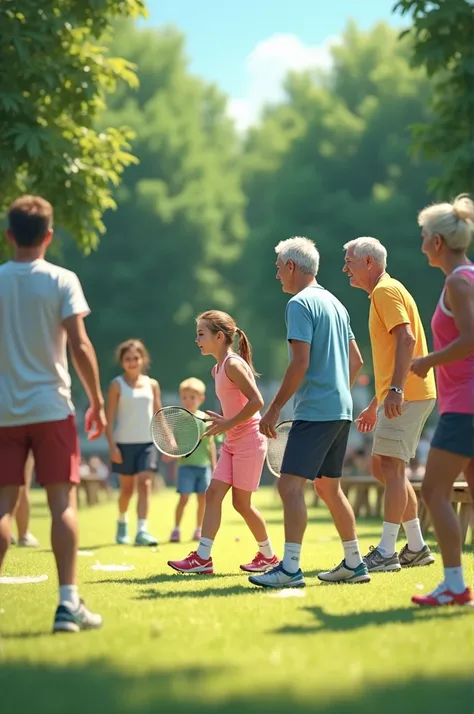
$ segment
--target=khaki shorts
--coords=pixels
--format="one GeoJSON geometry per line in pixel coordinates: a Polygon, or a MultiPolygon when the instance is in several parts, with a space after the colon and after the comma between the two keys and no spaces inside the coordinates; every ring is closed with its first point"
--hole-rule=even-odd
{"type": "Polygon", "coordinates": [[[374,431],[374,437],[372,453],[377,455],[393,457],[400,459],[407,463],[416,456],[416,450],[425,424],[435,404],[435,399],[419,401],[404,402],[402,408],[402,415],[393,419],[389,419],[385,416],[383,403],[377,408],[377,419],[374,431]]]}

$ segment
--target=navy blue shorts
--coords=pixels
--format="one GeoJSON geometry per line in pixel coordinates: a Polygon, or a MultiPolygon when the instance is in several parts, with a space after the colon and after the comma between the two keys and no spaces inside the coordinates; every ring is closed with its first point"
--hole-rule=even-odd
{"type": "Polygon", "coordinates": [[[431,442],[432,447],[470,458],[474,458],[474,415],[470,414],[454,413],[445,413],[441,415],[431,442]]]}
{"type": "Polygon", "coordinates": [[[114,472],[119,474],[132,476],[145,471],[157,472],[158,468],[158,452],[153,443],[136,444],[117,444],[122,456],[122,464],[113,463],[112,466],[114,472]]]}
{"type": "Polygon", "coordinates": [[[347,420],[311,422],[311,421],[295,420],[290,430],[282,464],[281,473],[296,475],[311,480],[322,477],[341,478],[351,423],[347,420]]]}
{"type": "Polygon", "coordinates": [[[210,467],[193,465],[183,465],[178,468],[177,489],[178,494],[186,494],[186,495],[194,493],[199,494],[204,494],[208,488],[211,478],[211,471],[210,467]]]}

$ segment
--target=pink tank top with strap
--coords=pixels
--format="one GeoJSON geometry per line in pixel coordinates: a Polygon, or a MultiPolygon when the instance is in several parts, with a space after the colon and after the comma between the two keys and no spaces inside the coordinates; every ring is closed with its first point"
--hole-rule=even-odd
{"type": "MultiPolygon", "coordinates": [[[[227,377],[225,366],[229,359],[235,359],[240,361],[245,367],[251,380],[255,383],[255,378],[247,362],[237,354],[233,353],[229,353],[226,357],[221,365],[215,365],[212,370],[212,374],[215,380],[215,385],[216,393],[221,405],[223,415],[226,419],[230,419],[240,412],[248,402],[247,398],[236,385],[227,377]]],[[[231,429],[226,435],[226,441],[233,441],[254,432],[258,432],[261,416],[259,411],[248,420],[231,429]]]]}
{"type": "MultiPolygon", "coordinates": [[[[438,406],[440,414],[451,413],[474,414],[474,354],[461,360],[437,367],[436,372],[438,392],[438,406]]],[[[452,312],[445,304],[445,287],[442,292],[431,322],[434,346],[435,351],[441,350],[459,337],[459,332],[456,326],[452,312]]],[[[457,267],[453,272],[464,276],[474,284],[474,264],[469,264],[457,267]]]]}

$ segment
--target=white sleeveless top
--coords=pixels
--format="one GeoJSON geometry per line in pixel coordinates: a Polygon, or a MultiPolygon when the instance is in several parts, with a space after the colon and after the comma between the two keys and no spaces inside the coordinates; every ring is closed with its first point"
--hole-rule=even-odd
{"type": "Polygon", "coordinates": [[[115,442],[119,444],[142,444],[151,442],[150,429],[150,423],[153,415],[154,399],[153,389],[150,378],[142,375],[143,386],[132,388],[126,383],[121,375],[114,380],[120,385],[120,396],[118,402],[114,435],[115,442]]]}

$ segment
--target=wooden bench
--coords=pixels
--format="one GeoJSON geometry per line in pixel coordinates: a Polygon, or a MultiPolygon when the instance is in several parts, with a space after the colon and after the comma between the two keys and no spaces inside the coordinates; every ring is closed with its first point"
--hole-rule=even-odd
{"type": "Polygon", "coordinates": [[[343,476],[341,480],[342,489],[347,497],[351,502],[354,512],[356,518],[363,517],[381,517],[382,513],[384,486],[373,477],[368,474],[363,476],[343,476]],[[375,491],[375,499],[371,500],[371,491],[375,491]],[[350,497],[354,494],[353,498],[350,497]]]}
{"type": "MultiPolygon", "coordinates": [[[[341,483],[344,492],[352,504],[356,518],[363,517],[382,517],[382,510],[384,486],[369,474],[365,476],[343,476],[341,483]],[[373,490],[377,491],[375,499],[370,497],[373,490]]],[[[474,547],[474,503],[467,482],[457,480],[452,487],[451,500],[454,509],[458,514],[461,529],[462,541],[465,544],[469,526],[471,526],[471,535],[472,543],[474,547]]],[[[431,524],[428,510],[421,497],[421,481],[410,481],[417,495],[420,523],[423,534],[427,534],[431,524]]]]}
{"type": "MultiPolygon", "coordinates": [[[[456,481],[453,485],[451,493],[451,502],[455,511],[459,518],[461,533],[462,543],[466,543],[467,533],[470,525],[471,527],[471,543],[474,547],[474,503],[467,482],[463,481],[456,481]]],[[[418,502],[418,510],[421,528],[424,535],[430,528],[431,524],[429,512],[421,496],[421,481],[413,481],[411,482],[417,496],[418,502]]]]}

